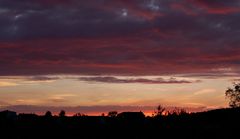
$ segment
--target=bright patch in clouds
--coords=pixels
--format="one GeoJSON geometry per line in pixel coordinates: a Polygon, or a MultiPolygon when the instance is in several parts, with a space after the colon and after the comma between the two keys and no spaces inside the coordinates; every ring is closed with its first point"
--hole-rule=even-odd
{"type": "Polygon", "coordinates": [[[217,90],[215,89],[204,89],[199,91],[198,91],[193,94],[196,95],[204,95],[214,93],[216,93],[217,90]]]}
{"type": "Polygon", "coordinates": [[[6,87],[17,86],[19,84],[11,82],[0,81],[0,87],[6,87]]]}

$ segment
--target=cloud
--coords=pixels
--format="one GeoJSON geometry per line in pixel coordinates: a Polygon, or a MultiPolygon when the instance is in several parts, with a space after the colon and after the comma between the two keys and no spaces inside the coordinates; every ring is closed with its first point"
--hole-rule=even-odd
{"type": "Polygon", "coordinates": [[[64,98],[56,97],[58,98],[52,98],[47,100],[50,101],[54,103],[61,103],[69,101],[64,98]]]}
{"type": "Polygon", "coordinates": [[[19,84],[12,82],[10,82],[0,81],[0,87],[8,87],[17,86],[19,84]]]}
{"type": "Polygon", "coordinates": [[[232,0],[230,4],[228,0],[189,0],[191,1],[197,6],[200,8],[202,8],[208,12],[208,13],[213,14],[223,14],[238,13],[240,12],[239,5],[240,7],[239,0],[232,0]]]}
{"type": "MultiPolygon", "coordinates": [[[[2,21],[2,28],[3,32],[1,32],[0,37],[1,40],[23,40],[47,38],[89,38],[96,37],[125,36],[129,36],[143,32],[149,29],[170,30],[176,28],[192,29],[195,27],[201,27],[198,24],[198,17],[187,16],[176,12],[177,7],[171,5],[181,5],[196,10],[192,12],[197,12],[201,14],[202,11],[197,9],[203,9],[202,6],[207,7],[207,9],[222,7],[234,7],[239,9],[239,5],[236,0],[230,4],[225,0],[217,1],[215,0],[210,2],[205,0],[201,0],[189,2],[186,0],[176,2],[175,0],[166,1],[154,0],[156,1],[134,0],[133,1],[117,0],[113,1],[109,0],[94,0],[87,2],[71,0],[62,2],[58,1],[50,2],[25,0],[24,4],[16,0],[9,1],[7,0],[3,0],[1,3],[1,9],[4,9],[2,13],[4,15],[0,19],[2,21]],[[127,17],[123,18],[122,15],[122,11],[128,11],[127,17]],[[187,28],[180,24],[183,23],[192,25],[187,28]],[[154,27],[159,24],[162,24],[166,26],[157,28],[154,27]],[[172,26],[171,24],[176,22],[180,26],[172,26]],[[168,25],[164,22],[170,23],[168,25]],[[221,6],[214,6],[219,5],[221,6]]],[[[204,19],[212,19],[215,23],[217,16],[206,15],[205,17],[199,17],[204,19]]],[[[205,20],[206,24],[211,23],[209,20],[205,20]]],[[[227,21],[232,17],[226,17],[227,21]]],[[[202,27],[206,27],[204,22],[202,27]]]]}
{"type": "Polygon", "coordinates": [[[172,0],[134,0],[130,1],[122,0],[93,0],[89,1],[65,0],[53,0],[49,1],[45,0],[24,0],[24,2],[17,0],[0,0],[0,75],[24,75],[33,76],[37,75],[68,74],[97,75],[156,75],[196,73],[209,73],[218,72],[217,76],[226,72],[239,73],[240,69],[240,56],[239,39],[240,31],[239,20],[240,6],[238,0],[234,0],[230,2],[226,0],[184,0],[180,1],[172,0]],[[224,67],[233,71],[212,71],[212,69],[219,69],[224,67]]]}
{"type": "Polygon", "coordinates": [[[33,81],[49,81],[61,79],[57,77],[53,77],[41,76],[36,76],[28,78],[28,80],[33,81]]]}
{"type": "Polygon", "coordinates": [[[0,101],[0,108],[3,107],[9,106],[9,103],[2,101],[0,101]]]}
{"type": "Polygon", "coordinates": [[[27,75],[50,74],[96,74],[145,75],[156,75],[186,73],[213,72],[212,69],[217,69],[225,66],[230,68],[237,73],[240,69],[238,64],[239,58],[238,47],[221,47],[214,44],[209,48],[208,45],[200,42],[187,42],[185,47],[183,44],[172,44],[167,46],[157,41],[145,40],[141,42],[140,38],[134,39],[127,38],[125,39],[114,38],[106,42],[105,39],[87,40],[76,39],[68,40],[52,40],[17,43],[3,43],[1,51],[1,60],[0,75],[27,75]],[[191,43],[198,45],[203,44],[201,47],[192,47],[191,43]],[[207,51],[207,49],[213,49],[211,51],[207,51]],[[33,45],[38,48],[32,47],[33,45]],[[64,47],[66,46],[72,46],[70,47],[64,47]],[[11,54],[8,53],[10,50],[11,54]]]}
{"type": "Polygon", "coordinates": [[[216,93],[217,90],[215,89],[202,89],[204,90],[200,90],[192,94],[197,95],[205,95],[209,94],[216,93]]]}
{"type": "Polygon", "coordinates": [[[57,94],[59,95],[54,95],[50,96],[48,100],[46,100],[54,103],[62,103],[70,101],[69,100],[69,98],[77,96],[73,94],[57,94]]]}
{"type": "Polygon", "coordinates": [[[0,76],[0,87],[11,87],[25,85],[32,85],[40,83],[51,83],[61,79],[60,76],[50,76],[46,75],[44,76],[0,76]]]}
{"type": "Polygon", "coordinates": [[[78,79],[81,81],[94,82],[111,83],[133,83],[150,84],[176,84],[189,83],[200,82],[198,81],[193,81],[183,80],[179,80],[175,78],[166,79],[160,78],[153,79],[139,78],[128,78],[122,79],[114,77],[108,77],[110,76],[106,77],[107,76],[103,77],[82,77],[78,79]]]}
{"type": "Polygon", "coordinates": [[[59,77],[47,76],[32,76],[32,77],[27,76],[22,79],[24,80],[23,83],[31,83],[29,84],[34,83],[32,84],[37,83],[51,83],[56,81],[60,79],[59,77]]]}
{"type": "Polygon", "coordinates": [[[222,70],[219,70],[221,71],[217,71],[208,73],[192,73],[179,75],[179,77],[195,77],[199,78],[212,79],[227,78],[234,78],[240,76],[240,74],[238,73],[232,72],[234,73],[230,72],[225,72],[227,73],[222,72],[222,70]]]}
{"type": "Polygon", "coordinates": [[[233,82],[240,82],[240,79],[235,78],[235,79],[230,80],[233,82]]]}

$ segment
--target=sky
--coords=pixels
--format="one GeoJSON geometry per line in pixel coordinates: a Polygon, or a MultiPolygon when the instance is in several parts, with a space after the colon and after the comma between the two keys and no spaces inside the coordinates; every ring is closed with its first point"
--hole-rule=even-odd
{"type": "Polygon", "coordinates": [[[65,107],[69,108],[81,106],[94,109],[90,112],[105,110],[105,107],[116,109],[121,106],[128,110],[140,106],[144,109],[161,104],[167,107],[181,107],[194,108],[199,110],[225,107],[229,106],[225,96],[225,90],[235,82],[240,82],[240,0],[117,0],[90,0],[86,1],[76,0],[0,0],[0,108],[10,107],[12,108],[32,111],[29,106],[49,108],[50,107],[65,107]]]}

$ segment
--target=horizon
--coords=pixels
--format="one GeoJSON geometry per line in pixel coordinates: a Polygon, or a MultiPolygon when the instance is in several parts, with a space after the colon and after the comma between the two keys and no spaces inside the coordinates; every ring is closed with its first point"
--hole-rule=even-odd
{"type": "MultiPolygon", "coordinates": [[[[124,106],[110,105],[100,106],[102,105],[96,106],[48,106],[20,105],[16,105],[14,106],[4,106],[0,107],[0,112],[3,111],[7,110],[16,112],[19,114],[30,114],[45,115],[47,111],[53,112],[51,113],[55,116],[57,116],[58,115],[60,111],[64,110],[65,111],[67,116],[73,116],[78,113],[83,114],[89,116],[99,116],[103,114],[108,116],[108,112],[115,111],[119,113],[124,112],[142,112],[147,116],[153,116],[157,110],[157,106],[124,106]]],[[[170,112],[174,110],[184,110],[188,113],[191,113],[202,112],[216,109],[220,109],[224,107],[213,108],[201,107],[182,107],[166,106],[162,106],[165,108],[165,112],[170,111],[170,112]]]]}
{"type": "MultiPolygon", "coordinates": [[[[226,108],[229,104],[224,92],[236,82],[240,82],[240,27],[239,23],[240,9],[240,0],[234,0],[230,2],[226,0],[214,0],[210,1],[204,0],[183,0],[179,1],[173,0],[93,0],[89,1],[65,0],[26,0],[22,1],[14,0],[0,0],[0,109],[4,107],[25,106],[24,110],[28,110],[27,106],[51,107],[104,106],[145,107],[162,105],[167,107],[172,106],[199,110],[208,109],[226,108]]],[[[98,112],[102,109],[96,109],[92,113],[98,112]]]]}

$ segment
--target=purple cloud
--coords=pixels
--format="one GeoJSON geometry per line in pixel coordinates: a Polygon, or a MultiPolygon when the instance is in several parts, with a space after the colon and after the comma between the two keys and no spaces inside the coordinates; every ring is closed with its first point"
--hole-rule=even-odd
{"type": "Polygon", "coordinates": [[[161,78],[151,79],[142,78],[132,79],[133,78],[127,79],[122,79],[114,77],[82,77],[78,79],[81,81],[94,82],[111,83],[134,83],[151,84],[176,84],[189,83],[200,82],[199,80],[195,81],[181,80],[179,80],[175,78],[165,79],[161,78]]]}
{"type": "Polygon", "coordinates": [[[27,78],[27,80],[32,81],[49,81],[61,79],[59,77],[55,77],[41,76],[34,76],[32,77],[27,78]]]}
{"type": "MultiPolygon", "coordinates": [[[[240,70],[240,43],[239,39],[240,33],[239,19],[240,7],[238,0],[233,0],[231,3],[226,0],[214,0],[210,1],[204,0],[185,0],[181,1],[171,0],[157,0],[153,1],[139,0],[125,1],[127,0],[94,0],[90,1],[64,0],[53,0],[49,1],[45,0],[25,0],[21,1],[15,0],[1,0],[0,5],[0,75],[23,75],[70,74],[95,75],[166,75],[194,73],[211,73],[216,74],[212,70],[224,67],[228,67],[234,70],[227,72],[233,72],[238,73],[240,70]]],[[[225,72],[227,71],[220,71],[217,76],[225,72]]]]}

